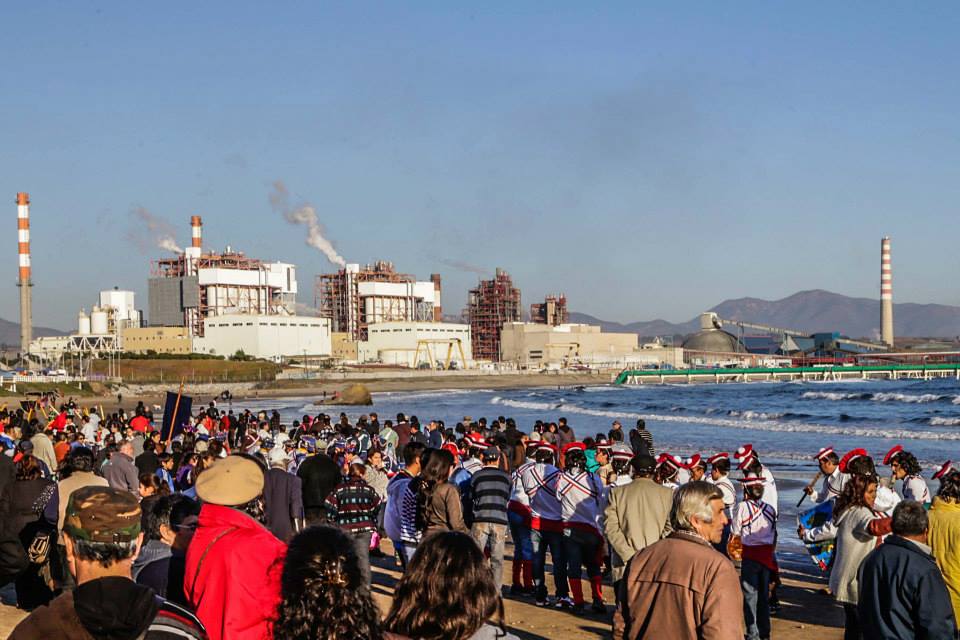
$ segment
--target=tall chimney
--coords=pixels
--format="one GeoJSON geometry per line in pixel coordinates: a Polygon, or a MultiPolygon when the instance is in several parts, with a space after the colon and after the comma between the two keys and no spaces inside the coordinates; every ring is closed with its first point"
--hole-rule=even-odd
{"type": "Polygon", "coordinates": [[[892,349],[894,342],[892,275],[891,252],[891,242],[889,236],[882,238],[881,245],[881,340],[892,349]]]}
{"type": "Polygon", "coordinates": [[[430,278],[434,286],[434,322],[441,322],[443,318],[442,316],[441,295],[441,278],[440,274],[431,274],[430,278]]]}
{"type": "Polygon", "coordinates": [[[192,247],[202,249],[202,224],[201,217],[196,215],[191,217],[192,237],[192,247]]]}
{"type": "Polygon", "coordinates": [[[29,351],[29,347],[32,340],[32,308],[31,291],[32,285],[31,270],[29,222],[29,193],[19,192],[17,196],[19,272],[18,285],[20,292],[20,321],[21,357],[25,358],[29,351]]]}

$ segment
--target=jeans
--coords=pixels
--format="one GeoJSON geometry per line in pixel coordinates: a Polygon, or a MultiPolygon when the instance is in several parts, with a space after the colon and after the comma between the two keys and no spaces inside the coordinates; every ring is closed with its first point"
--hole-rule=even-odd
{"type": "Polygon", "coordinates": [[[601,575],[601,568],[598,556],[599,548],[602,542],[601,538],[596,535],[575,529],[565,529],[563,536],[563,552],[566,562],[568,579],[577,580],[581,579],[582,573],[582,565],[586,565],[588,577],[592,578],[601,575]]]}
{"type": "Polygon", "coordinates": [[[359,561],[359,568],[365,584],[369,587],[371,583],[370,554],[369,556],[372,532],[365,532],[361,533],[351,533],[347,535],[352,539],[359,561]]]}
{"type": "Polygon", "coordinates": [[[741,565],[741,584],[744,601],[743,608],[747,640],[757,640],[769,638],[771,631],[769,603],[768,599],[770,576],[770,571],[765,565],[745,558],[741,565]]]}
{"type": "Polygon", "coordinates": [[[484,522],[475,522],[471,528],[471,533],[481,550],[485,549],[489,543],[490,551],[490,567],[494,578],[494,582],[498,588],[502,583],[506,529],[508,525],[484,522]]]}
{"type": "Polygon", "coordinates": [[[566,566],[562,550],[563,533],[557,532],[531,530],[531,541],[533,552],[533,574],[537,600],[546,600],[547,590],[545,580],[545,573],[546,555],[548,548],[551,554],[553,565],[553,576],[556,596],[561,597],[567,597],[569,593],[566,576],[566,566]]]}
{"type": "Polygon", "coordinates": [[[405,571],[407,563],[407,559],[406,554],[404,548],[404,544],[399,540],[391,540],[396,556],[400,562],[401,572],[405,571]]]}
{"type": "Polygon", "coordinates": [[[402,562],[404,569],[408,566],[417,549],[417,545],[413,543],[401,542],[398,549],[402,557],[402,562]]]}
{"type": "Polygon", "coordinates": [[[528,561],[533,560],[533,550],[531,538],[531,530],[528,524],[526,524],[523,516],[508,511],[508,518],[511,537],[514,545],[514,552],[513,561],[516,562],[524,560],[528,561]]]}

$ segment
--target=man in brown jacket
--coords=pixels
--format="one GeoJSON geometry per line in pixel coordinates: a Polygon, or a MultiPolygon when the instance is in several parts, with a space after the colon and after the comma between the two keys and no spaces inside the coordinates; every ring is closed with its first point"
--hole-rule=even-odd
{"type": "Polygon", "coordinates": [[[667,532],[673,496],[673,490],[655,483],[652,478],[656,462],[650,455],[641,454],[633,457],[630,463],[633,471],[633,479],[630,484],[611,488],[604,514],[604,531],[612,551],[611,558],[615,590],[619,593],[618,584],[625,572],[627,563],[640,551],[659,540],[667,532]]]}
{"type": "Polygon", "coordinates": [[[621,601],[614,618],[613,633],[615,640],[631,640],[671,638],[677,640],[742,640],[744,634],[742,594],[737,571],[729,560],[710,545],[720,541],[726,520],[721,491],[709,483],[698,481],[681,486],[675,495],[670,515],[673,534],[641,551],[630,561],[621,586],[621,601]]]}

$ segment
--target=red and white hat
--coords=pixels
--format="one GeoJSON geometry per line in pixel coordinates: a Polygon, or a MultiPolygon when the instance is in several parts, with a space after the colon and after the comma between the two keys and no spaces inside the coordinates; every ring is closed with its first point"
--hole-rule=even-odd
{"type": "Polygon", "coordinates": [[[488,445],[487,441],[484,439],[482,435],[476,432],[472,432],[467,434],[464,438],[466,441],[468,446],[472,448],[486,448],[488,445]]]}
{"type": "Polygon", "coordinates": [[[932,479],[937,480],[941,479],[954,470],[952,465],[952,461],[948,460],[933,474],[932,479]]]}
{"type": "Polygon", "coordinates": [[[686,469],[691,470],[696,467],[703,466],[702,456],[698,453],[692,456],[685,461],[684,466],[686,469]]]}
{"type": "Polygon", "coordinates": [[[668,453],[662,453],[657,460],[657,466],[665,465],[670,468],[674,470],[679,470],[682,466],[680,462],[672,455],[668,453]]]}
{"type": "Polygon", "coordinates": [[[721,460],[729,460],[729,456],[728,452],[719,452],[708,458],[707,462],[712,465],[715,464],[721,460]]]}
{"type": "Polygon", "coordinates": [[[562,447],[562,452],[565,456],[568,451],[574,450],[585,451],[587,446],[582,442],[576,441],[567,444],[562,447]]]}
{"type": "Polygon", "coordinates": [[[536,451],[547,451],[551,452],[555,457],[557,453],[557,447],[554,445],[546,441],[539,441],[536,445],[536,451]]]}
{"type": "Polygon", "coordinates": [[[620,443],[612,447],[612,451],[611,458],[618,460],[626,460],[628,461],[632,459],[634,455],[632,449],[627,445],[620,443]]]}
{"type": "Polygon", "coordinates": [[[462,454],[454,443],[449,442],[442,445],[441,448],[442,449],[450,452],[454,457],[456,459],[462,454]]]}
{"type": "Polygon", "coordinates": [[[755,474],[747,474],[742,478],[738,481],[744,486],[761,486],[766,482],[762,476],[755,474]]]}
{"type": "Polygon", "coordinates": [[[743,471],[757,456],[751,444],[746,444],[742,446],[735,452],[734,457],[738,462],[737,468],[743,471]]]}
{"type": "Polygon", "coordinates": [[[885,455],[883,459],[883,465],[889,465],[894,460],[897,455],[903,451],[903,446],[898,444],[891,448],[885,455]]]}
{"type": "Polygon", "coordinates": [[[831,446],[828,446],[821,448],[815,456],[815,460],[821,461],[834,452],[834,448],[831,446]]]}
{"type": "Polygon", "coordinates": [[[601,440],[596,443],[596,450],[605,450],[610,451],[613,447],[613,443],[609,441],[605,440],[601,440]]]}
{"type": "Polygon", "coordinates": [[[868,456],[868,452],[862,448],[856,448],[845,454],[841,459],[839,463],[839,468],[842,473],[848,473],[848,466],[855,459],[868,456]]]}

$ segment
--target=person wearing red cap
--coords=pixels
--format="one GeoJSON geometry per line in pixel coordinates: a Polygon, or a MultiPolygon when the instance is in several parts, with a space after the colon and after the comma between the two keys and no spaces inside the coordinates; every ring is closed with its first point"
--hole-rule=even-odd
{"type": "Polygon", "coordinates": [[[752,473],[760,476],[764,478],[765,484],[764,494],[766,503],[770,505],[779,512],[778,493],[775,479],[769,468],[761,463],[758,453],[751,444],[746,444],[738,449],[734,456],[738,463],[738,469],[746,473],[752,473]]]}
{"type": "Polygon", "coordinates": [[[699,453],[696,453],[684,462],[690,475],[689,481],[700,481],[705,479],[707,468],[707,464],[699,453]]]}
{"type": "Polygon", "coordinates": [[[840,494],[848,476],[839,469],[839,458],[832,447],[821,448],[815,457],[823,480],[819,489],[815,488],[813,483],[805,487],[804,491],[814,503],[818,504],[837,498],[840,494]]]}
{"type": "Polygon", "coordinates": [[[903,450],[902,445],[897,445],[888,451],[884,458],[884,464],[891,466],[893,481],[903,480],[902,494],[903,500],[913,500],[925,505],[930,503],[931,497],[926,482],[921,474],[922,470],[916,457],[910,452],[903,450]]]}
{"type": "Polygon", "coordinates": [[[536,464],[534,456],[539,442],[527,442],[525,449],[526,457],[523,463],[515,469],[511,476],[512,490],[507,513],[511,536],[514,546],[511,595],[533,595],[533,552],[531,536],[531,510],[529,497],[523,488],[522,475],[536,464]]]}
{"type": "Polygon", "coordinates": [[[603,538],[598,525],[605,497],[603,483],[597,474],[588,472],[586,466],[585,448],[582,442],[574,442],[564,448],[565,461],[564,470],[558,477],[556,491],[560,500],[564,531],[563,538],[563,554],[567,562],[567,576],[573,598],[561,598],[555,605],[559,608],[568,608],[578,612],[583,610],[585,604],[581,580],[581,568],[585,565],[590,582],[593,602],[592,609],[595,613],[605,613],[606,609],[603,601],[601,581],[601,565],[603,538]]]}
{"type": "Polygon", "coordinates": [[[556,447],[548,442],[540,442],[534,455],[536,462],[521,475],[521,484],[530,501],[531,519],[531,541],[533,553],[533,577],[535,588],[536,605],[542,607],[548,604],[545,577],[546,552],[549,548],[553,563],[553,575],[556,599],[560,601],[568,596],[566,565],[562,550],[563,533],[562,512],[557,493],[557,484],[560,471],[554,464],[557,457],[556,447]]]}
{"type": "Polygon", "coordinates": [[[770,616],[769,587],[772,576],[779,572],[775,557],[777,511],[763,500],[765,481],[763,477],[752,473],[746,475],[741,481],[743,488],[743,500],[737,505],[731,525],[733,545],[742,548],[741,583],[744,599],[743,608],[747,640],[757,640],[770,637],[770,616]]]}
{"type": "MultiPolygon", "coordinates": [[[[710,457],[707,461],[711,466],[711,474],[707,481],[719,488],[723,497],[725,515],[732,522],[734,505],[736,501],[736,491],[732,482],[729,477],[730,466],[729,453],[721,452],[710,457]]],[[[730,527],[729,523],[724,527],[723,536],[720,543],[713,545],[717,550],[727,556],[727,546],[730,534],[730,527]]]]}
{"type": "Polygon", "coordinates": [[[676,490],[680,485],[677,481],[680,464],[670,453],[662,453],[657,460],[654,479],[659,484],[672,490],[676,490]]]}

